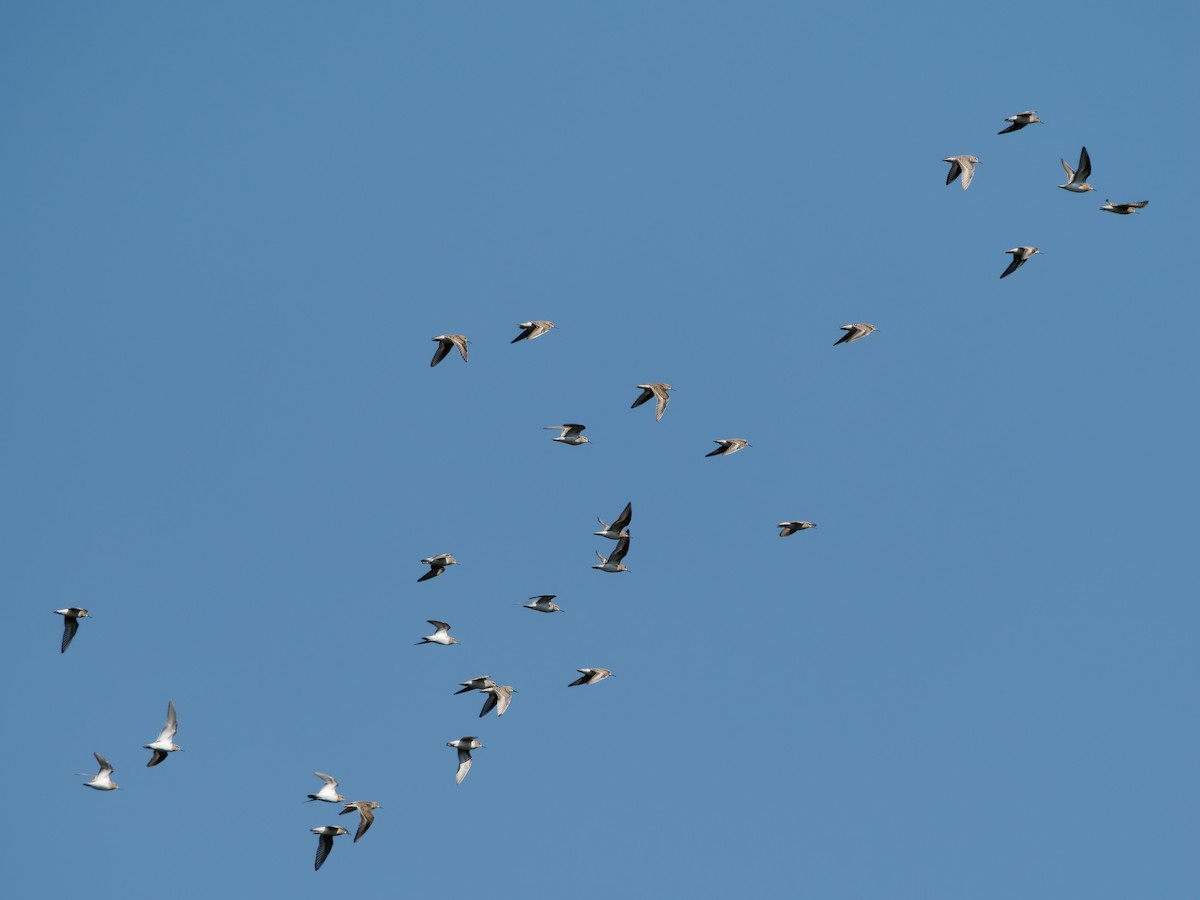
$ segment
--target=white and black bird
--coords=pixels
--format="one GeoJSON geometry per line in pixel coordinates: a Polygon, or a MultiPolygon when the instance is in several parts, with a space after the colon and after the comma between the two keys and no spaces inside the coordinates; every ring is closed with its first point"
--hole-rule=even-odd
{"type": "Polygon", "coordinates": [[[430,571],[425,573],[418,579],[418,583],[429,580],[442,575],[448,566],[456,565],[457,561],[455,557],[448,553],[443,553],[435,556],[421,559],[421,563],[430,566],[430,571]]]}
{"type": "Polygon", "coordinates": [[[532,340],[544,335],[557,326],[552,322],[544,320],[534,320],[532,321],[519,323],[519,327],[523,329],[521,333],[509,343],[513,344],[525,340],[532,340]]]}
{"type": "Polygon", "coordinates": [[[442,334],[431,339],[438,344],[430,364],[432,368],[437,365],[449,354],[452,349],[457,348],[464,362],[468,361],[468,339],[462,334],[442,334]]]}
{"type": "Polygon", "coordinates": [[[627,529],[632,520],[632,505],[630,501],[615,520],[610,525],[598,516],[597,520],[603,528],[593,534],[613,540],[619,540],[623,537],[628,537],[627,529]]]}
{"type": "Polygon", "coordinates": [[[314,775],[320,779],[323,783],[322,787],[314,794],[307,795],[309,801],[321,801],[333,803],[345,803],[345,798],[337,790],[339,783],[336,779],[329,775],[319,772],[314,772],[314,775]]]}
{"type": "Polygon", "coordinates": [[[561,611],[560,607],[552,602],[557,595],[538,595],[533,597],[529,598],[531,602],[523,604],[523,607],[544,613],[551,613],[561,611]]]}
{"type": "Polygon", "coordinates": [[[166,759],[169,753],[183,749],[173,742],[178,728],[178,720],[173,703],[169,700],[165,723],[157,739],[150,744],[144,745],[144,749],[149,749],[153,750],[151,759],[147,763],[147,767],[156,766],[166,759]]]}
{"type": "Polygon", "coordinates": [[[956,178],[960,178],[962,189],[966,190],[972,182],[975,172],[975,167],[980,161],[977,157],[969,155],[960,155],[942,159],[951,165],[946,181],[946,185],[950,185],[956,178]]]}
{"type": "Polygon", "coordinates": [[[339,826],[327,825],[310,829],[312,833],[318,835],[318,844],[315,859],[314,870],[319,870],[331,852],[333,845],[333,840],[336,836],[348,834],[347,830],[339,826]]]}
{"type": "Polygon", "coordinates": [[[93,755],[100,767],[99,772],[94,775],[87,773],[76,773],[81,776],[91,778],[83,786],[102,791],[109,791],[118,789],[119,785],[110,779],[114,770],[111,764],[100,754],[94,751],[93,755]]]}
{"type": "Polygon", "coordinates": [[[430,644],[450,645],[459,643],[456,639],[450,636],[448,633],[451,627],[448,623],[436,620],[425,620],[435,627],[435,632],[431,635],[423,637],[416,645],[430,644]]]}
{"type": "Polygon", "coordinates": [[[725,439],[713,440],[719,445],[716,449],[705,455],[706,458],[716,456],[726,456],[737,452],[749,446],[749,442],[744,439],[736,438],[734,439],[725,439]]]}
{"type": "Polygon", "coordinates": [[[373,810],[382,808],[379,803],[372,801],[353,801],[344,803],[345,808],[338,815],[345,815],[357,811],[361,817],[353,842],[357,842],[364,835],[374,822],[373,810]]]}
{"type": "Polygon", "coordinates": [[[1002,273],[1000,277],[1002,279],[1013,273],[1023,265],[1034,255],[1042,252],[1039,248],[1030,246],[1023,246],[1010,249],[1004,252],[1011,254],[1013,258],[1009,265],[1002,273]]]}
{"type": "Polygon", "coordinates": [[[509,685],[494,685],[481,690],[486,696],[482,709],[478,717],[484,717],[495,708],[498,717],[503,716],[510,704],[515,689],[509,685]]]}
{"type": "Polygon", "coordinates": [[[815,528],[817,524],[807,521],[788,521],[779,523],[777,527],[781,528],[780,537],[786,537],[803,530],[815,528]]]}
{"type": "Polygon", "coordinates": [[[593,565],[592,568],[605,572],[613,573],[629,571],[622,561],[628,552],[631,537],[627,534],[618,541],[616,547],[607,558],[596,551],[596,556],[600,561],[600,565],[593,565]]]}
{"type": "Polygon", "coordinates": [[[1005,121],[1011,124],[997,134],[1001,135],[1017,131],[1031,124],[1042,122],[1035,110],[1027,110],[1006,118],[1005,121]]]}
{"type": "Polygon", "coordinates": [[[453,693],[456,695],[473,691],[483,691],[497,684],[486,675],[474,678],[461,683],[461,689],[453,693]]]}
{"type": "Polygon", "coordinates": [[[569,686],[591,685],[613,676],[612,671],[605,668],[581,668],[576,670],[582,677],[570,683],[569,686]]]}
{"type": "Polygon", "coordinates": [[[446,746],[457,748],[458,764],[455,780],[456,785],[462,784],[473,763],[471,754],[472,750],[485,748],[476,736],[465,736],[455,741],[447,742],[446,746]]]}
{"type": "Polygon", "coordinates": [[[1082,148],[1078,168],[1073,170],[1065,161],[1065,159],[1060,159],[1061,164],[1067,175],[1068,182],[1058,186],[1063,189],[1071,192],[1080,193],[1091,191],[1095,188],[1087,182],[1091,172],[1091,161],[1086,146],[1082,148]]]}
{"type": "Polygon", "coordinates": [[[555,430],[560,431],[559,436],[552,438],[556,442],[560,442],[568,445],[575,446],[590,442],[589,438],[581,434],[587,427],[581,424],[565,424],[556,426],[545,426],[543,430],[555,430]]]}
{"type": "Polygon", "coordinates": [[[1108,211],[1120,215],[1130,215],[1147,206],[1149,201],[1134,202],[1128,203],[1118,203],[1114,204],[1110,200],[1106,200],[1105,204],[1099,208],[1103,211],[1108,211]]]}
{"type": "Polygon", "coordinates": [[[89,611],[85,609],[72,607],[53,611],[64,617],[63,621],[64,627],[60,653],[65,653],[78,631],[80,618],[90,617],[89,611]]]}
{"type": "Polygon", "coordinates": [[[841,326],[838,329],[846,332],[833,346],[837,346],[841,344],[856,341],[878,330],[875,326],[869,323],[854,323],[841,326]]]}
{"type": "Polygon", "coordinates": [[[670,399],[669,392],[674,389],[669,384],[661,383],[649,383],[636,385],[643,392],[635,399],[630,408],[636,408],[645,403],[653,397],[656,402],[656,422],[662,419],[670,399]]]}

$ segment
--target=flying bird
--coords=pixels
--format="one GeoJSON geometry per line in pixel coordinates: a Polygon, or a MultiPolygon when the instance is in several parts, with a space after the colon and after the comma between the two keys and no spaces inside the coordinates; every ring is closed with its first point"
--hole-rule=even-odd
{"type": "Polygon", "coordinates": [[[519,323],[519,327],[524,330],[509,343],[514,344],[523,340],[532,340],[544,335],[557,326],[552,322],[544,320],[536,320],[532,321],[519,323]]]}
{"type": "Polygon", "coordinates": [[[169,701],[165,724],[158,737],[152,744],[144,745],[144,749],[149,749],[153,751],[151,759],[147,763],[147,767],[152,767],[157,765],[167,758],[169,753],[183,749],[173,742],[178,726],[177,717],[173,702],[169,701]]]}
{"type": "Polygon", "coordinates": [[[552,602],[557,595],[539,595],[534,597],[529,598],[532,602],[523,605],[523,607],[544,613],[551,613],[561,611],[560,607],[552,602]]]}
{"type": "Polygon", "coordinates": [[[443,334],[431,339],[439,344],[430,363],[431,367],[438,365],[456,346],[464,362],[468,360],[468,339],[460,334],[443,334]]]}
{"type": "Polygon", "coordinates": [[[476,736],[465,736],[455,741],[447,742],[446,746],[456,748],[459,763],[455,779],[456,785],[460,785],[465,778],[471,767],[473,762],[471,755],[471,750],[484,748],[476,736]]]}
{"type": "Polygon", "coordinates": [[[451,626],[447,623],[436,620],[425,620],[435,627],[435,632],[431,635],[423,637],[416,645],[431,643],[445,645],[458,644],[457,640],[448,634],[451,626]]]}
{"type": "Polygon", "coordinates": [[[1027,110],[1006,118],[1005,121],[1011,123],[1010,125],[998,133],[1002,135],[1020,130],[1028,125],[1042,122],[1035,110],[1027,110]]]}
{"type": "Polygon", "coordinates": [[[333,803],[345,803],[345,798],[337,792],[338,781],[331,776],[320,772],[314,772],[313,774],[324,782],[323,786],[319,789],[317,793],[307,795],[309,801],[321,801],[333,803]]]}
{"type": "MultiPolygon", "coordinates": [[[[1140,202],[1128,203],[1119,203],[1115,204],[1107,199],[1104,205],[1100,209],[1104,211],[1108,211],[1120,215],[1127,215],[1132,214],[1148,205],[1149,200],[1140,202]]],[[[64,641],[64,650],[66,645],[64,641]]],[[[83,614],[86,615],[86,610],[83,614]]]]}
{"type": "Polygon", "coordinates": [[[840,326],[839,329],[848,332],[832,345],[837,346],[841,344],[856,341],[878,330],[874,325],[867,323],[856,323],[840,326]]]}
{"type": "Polygon", "coordinates": [[[607,558],[603,556],[597,551],[596,555],[600,561],[600,565],[593,565],[592,568],[605,572],[613,573],[629,571],[622,561],[626,555],[629,548],[630,536],[627,534],[618,541],[617,546],[607,558]]]}
{"type": "Polygon", "coordinates": [[[565,424],[556,426],[546,426],[543,430],[557,430],[561,432],[559,436],[552,438],[556,442],[561,442],[565,444],[575,446],[589,442],[589,438],[582,436],[581,432],[585,430],[586,426],[579,424],[565,424]]]}
{"type": "Polygon", "coordinates": [[[462,687],[459,691],[454,692],[456,695],[472,691],[483,691],[497,684],[489,678],[491,677],[485,675],[460,683],[462,687]]]}
{"type": "Polygon", "coordinates": [[[430,571],[424,574],[418,579],[418,583],[434,578],[443,574],[445,570],[448,566],[458,564],[456,559],[452,554],[444,553],[435,556],[421,559],[420,562],[430,566],[430,571]]]}
{"type": "Polygon", "coordinates": [[[660,383],[637,384],[638,388],[642,389],[642,393],[635,399],[630,408],[635,408],[643,404],[653,397],[656,401],[656,421],[661,420],[669,402],[669,392],[673,388],[668,384],[660,383]]]}
{"type": "Polygon", "coordinates": [[[612,671],[604,668],[582,668],[575,670],[581,673],[582,677],[570,683],[569,686],[591,685],[610,677],[613,675],[612,671]]]}
{"type": "Polygon", "coordinates": [[[707,457],[730,455],[739,451],[750,445],[747,440],[741,439],[722,439],[713,441],[719,445],[718,448],[705,455],[707,457]]]}
{"type": "Polygon", "coordinates": [[[1005,251],[1013,256],[1012,260],[1000,277],[1002,279],[1013,273],[1018,269],[1034,255],[1042,252],[1037,247],[1027,246],[1022,247],[1018,247],[1005,251]]]}
{"type": "Polygon", "coordinates": [[[781,528],[780,537],[786,537],[800,531],[815,528],[817,524],[807,521],[789,521],[779,523],[777,527],[781,528]]]}
{"type": "Polygon", "coordinates": [[[1091,163],[1087,148],[1082,147],[1078,168],[1074,170],[1062,159],[1060,159],[1061,164],[1066,173],[1068,179],[1067,183],[1058,187],[1072,192],[1081,193],[1093,190],[1093,186],[1086,182],[1091,172],[1091,163]]]}
{"type": "Polygon", "coordinates": [[[336,836],[348,834],[346,829],[338,826],[326,825],[310,829],[311,832],[319,836],[314,869],[319,870],[331,852],[333,845],[333,840],[336,836]]]}
{"type": "Polygon", "coordinates": [[[482,718],[495,708],[498,717],[503,716],[510,704],[514,688],[508,685],[494,685],[481,690],[487,695],[479,716],[482,718]]]}
{"type": "Polygon", "coordinates": [[[961,177],[961,184],[964,191],[968,188],[974,177],[975,167],[980,161],[977,157],[968,155],[960,155],[946,158],[942,161],[949,163],[951,167],[946,180],[946,185],[950,185],[957,177],[961,177]]]}
{"type": "Polygon", "coordinates": [[[109,791],[118,789],[119,785],[110,779],[114,769],[106,758],[95,751],[93,754],[100,767],[99,772],[93,776],[88,773],[77,773],[78,775],[92,778],[82,786],[101,791],[109,791]]]}
{"type": "Polygon", "coordinates": [[[79,626],[78,619],[89,616],[89,610],[74,607],[54,611],[55,613],[63,616],[64,628],[60,652],[64,653],[76,635],[79,626]]]}
{"type": "Polygon", "coordinates": [[[597,521],[601,524],[602,530],[594,533],[595,535],[618,541],[623,537],[628,536],[627,528],[631,521],[632,515],[632,505],[630,501],[610,526],[597,516],[597,521]]]}
{"type": "Polygon", "coordinates": [[[375,801],[354,801],[345,803],[345,807],[338,815],[344,815],[356,811],[360,814],[360,821],[353,842],[357,842],[364,835],[374,822],[373,809],[383,808],[375,801]]]}

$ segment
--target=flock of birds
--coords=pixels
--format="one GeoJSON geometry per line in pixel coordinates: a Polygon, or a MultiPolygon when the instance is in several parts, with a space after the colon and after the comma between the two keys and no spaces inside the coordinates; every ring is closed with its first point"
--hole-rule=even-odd
{"type": "MultiPolygon", "coordinates": [[[[624,561],[629,551],[633,509],[631,501],[610,524],[597,516],[601,529],[594,535],[617,543],[608,556],[595,552],[599,562],[591,568],[607,573],[630,572],[624,561]]],[[[308,800],[342,805],[341,815],[357,813],[360,819],[353,841],[358,843],[374,822],[374,811],[383,807],[373,800],[348,800],[338,792],[339,782],[327,773],[313,772],[324,784],[308,800]]],[[[501,718],[512,703],[514,686],[500,684],[485,675],[466,680],[455,694],[478,692],[485,695],[480,718],[494,711],[501,718]]],[[[179,723],[173,701],[168,702],[166,720],[156,740],[143,746],[152,752],[147,767],[160,765],[172,753],[182,750],[174,741],[179,723]]],[[[640,392],[629,408],[655,401],[655,421],[661,421],[669,405],[672,385],[657,382],[636,385],[640,392]]],[[[1075,169],[1062,160],[1068,181],[1058,187],[1076,194],[1095,189],[1087,180],[1091,174],[1091,157],[1084,146],[1075,169]]],[[[445,743],[457,753],[456,785],[462,783],[473,765],[472,751],[485,748],[477,736],[469,735],[445,743]]],[[[456,349],[465,363],[468,359],[468,340],[463,334],[441,334],[432,339],[437,345],[430,366],[436,366],[456,349]]],[[[964,191],[971,185],[979,159],[971,154],[944,158],[950,165],[946,185],[958,178],[964,191]]],[[[334,838],[350,833],[338,825],[322,825],[310,829],[318,838],[314,869],[320,869],[332,851],[334,838]]],[[[72,607],[54,611],[64,619],[60,653],[65,653],[77,634],[80,620],[91,616],[87,609],[72,607]]],[[[83,785],[99,791],[111,791],[120,787],[112,778],[114,768],[104,756],[94,751],[99,770],[83,785]]],[[[558,433],[552,441],[575,447],[589,443],[584,424],[570,423],[545,427],[558,433]]],[[[451,553],[442,553],[419,560],[430,568],[416,580],[423,583],[443,575],[458,562],[451,553]]],[[[557,325],[544,319],[518,323],[521,331],[510,343],[534,340],[549,333],[557,325]]],[[[449,646],[459,643],[450,633],[451,624],[438,620],[426,620],[435,630],[416,643],[449,646]]],[[[596,667],[577,668],[580,677],[569,683],[569,687],[593,685],[613,676],[611,669],[596,667]]],[[[845,333],[833,346],[854,342],[879,330],[870,323],[850,323],[839,327],[845,333]]],[[[1014,257],[1000,277],[1007,278],[1041,250],[1035,246],[1022,246],[1005,251],[1014,257]]],[[[730,455],[751,446],[744,438],[720,438],[706,457],[730,455]]],[[[1008,126],[998,134],[1008,134],[1042,121],[1033,109],[1007,117],[1008,126]]],[[[529,598],[524,608],[547,614],[561,611],[552,593],[529,598]]],[[[777,523],[782,538],[817,527],[812,521],[794,520],[777,523]]],[[[1106,202],[1101,210],[1127,216],[1146,206],[1149,202],[1119,203],[1106,202]]]]}
{"type": "MultiPolygon", "coordinates": [[[[1063,158],[1059,160],[1066,173],[1067,182],[1057,186],[1072,193],[1084,193],[1094,190],[1094,186],[1088,183],[1092,168],[1087,146],[1083,146],[1077,167],[1073,169],[1063,158]]],[[[959,178],[963,191],[967,190],[974,178],[975,167],[981,160],[974,155],[959,155],[944,158],[943,161],[951,164],[946,180],[947,186],[959,178]]],[[[1036,246],[1021,246],[1004,251],[1012,256],[1012,260],[999,277],[1002,279],[1015,272],[1035,255],[1043,252],[1036,246]]],[[[1021,130],[1029,125],[1043,122],[1035,110],[1026,110],[1004,119],[1010,124],[997,134],[1003,135],[1021,130]]],[[[1147,206],[1149,201],[1115,203],[1106,199],[1105,204],[1098,209],[1120,215],[1130,215],[1147,206]]]]}

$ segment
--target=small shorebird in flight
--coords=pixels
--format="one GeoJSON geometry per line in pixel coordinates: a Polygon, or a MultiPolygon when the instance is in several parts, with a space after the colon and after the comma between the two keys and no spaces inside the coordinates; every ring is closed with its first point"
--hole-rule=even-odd
{"type": "Polygon", "coordinates": [[[315,860],[315,870],[319,870],[331,852],[333,845],[333,840],[336,836],[348,834],[346,829],[338,826],[326,825],[310,829],[312,833],[317,834],[319,837],[315,860]]]}
{"type": "Polygon", "coordinates": [[[451,626],[447,623],[436,620],[425,620],[435,627],[435,632],[431,635],[423,637],[416,645],[420,645],[429,643],[445,645],[458,644],[457,640],[448,634],[451,626]]]}
{"type": "Polygon", "coordinates": [[[980,161],[977,157],[969,155],[960,155],[946,158],[942,161],[949,163],[951,167],[946,180],[946,185],[950,185],[957,177],[961,177],[961,186],[964,191],[968,188],[974,177],[975,167],[980,161]]]}
{"type": "Polygon", "coordinates": [[[576,670],[583,676],[571,683],[567,686],[592,685],[613,675],[612,671],[604,668],[581,668],[576,670]]]}
{"type": "Polygon", "coordinates": [[[1093,190],[1093,186],[1086,182],[1091,172],[1091,163],[1087,148],[1082,147],[1078,168],[1074,170],[1062,159],[1060,159],[1061,164],[1067,175],[1068,182],[1058,187],[1072,192],[1081,193],[1093,190]]]}
{"type": "MultiPolygon", "coordinates": [[[[1107,199],[1104,205],[1099,209],[1121,215],[1127,215],[1132,214],[1148,205],[1149,201],[1145,201],[1130,203],[1119,203],[1115,204],[1107,199]]],[[[86,615],[86,610],[83,614],[86,615]]]]}
{"type": "Polygon", "coordinates": [[[841,344],[856,341],[878,330],[874,325],[867,323],[856,323],[840,326],[839,329],[848,332],[832,345],[837,346],[841,344]]]}
{"type": "Polygon", "coordinates": [[[82,776],[91,778],[90,782],[86,782],[83,786],[102,791],[109,791],[118,789],[119,785],[110,779],[114,770],[111,764],[98,752],[93,753],[100,767],[99,772],[93,776],[88,773],[76,773],[82,776]]]}
{"type": "Polygon", "coordinates": [[[592,568],[605,572],[613,573],[630,571],[622,562],[628,551],[631,537],[627,534],[618,541],[617,546],[607,558],[603,556],[597,551],[596,556],[600,561],[600,565],[593,565],[592,568]]]}
{"type": "Polygon", "coordinates": [[[729,455],[739,451],[750,445],[747,440],[740,439],[727,439],[713,440],[719,445],[718,448],[705,455],[706,457],[721,456],[729,455]]]}
{"type": "Polygon", "coordinates": [[[421,563],[430,566],[430,571],[424,574],[418,579],[418,583],[434,578],[443,574],[445,570],[448,566],[458,564],[456,559],[452,554],[444,553],[435,556],[421,559],[421,563]]]}
{"type": "Polygon", "coordinates": [[[671,385],[663,383],[649,383],[636,385],[643,391],[632,403],[630,409],[635,408],[643,404],[653,397],[656,401],[656,421],[661,420],[669,402],[669,391],[673,390],[671,385]]]}
{"type": "Polygon", "coordinates": [[[1004,134],[1017,131],[1031,124],[1042,122],[1035,110],[1027,110],[1008,117],[1004,121],[1011,123],[1010,125],[997,134],[1004,134]]]}
{"type": "Polygon", "coordinates": [[[472,691],[483,691],[496,685],[496,683],[489,678],[491,677],[485,675],[460,683],[462,687],[459,691],[453,692],[456,695],[472,691]]]}
{"type": "Polygon", "coordinates": [[[544,335],[557,326],[552,322],[544,320],[536,320],[532,321],[519,323],[519,327],[524,330],[516,337],[510,343],[514,344],[523,340],[532,340],[544,335]]]}
{"type": "Polygon", "coordinates": [[[481,690],[487,695],[479,717],[484,717],[495,708],[498,717],[502,716],[510,705],[514,688],[508,685],[494,685],[481,690]]]}
{"type": "Polygon", "coordinates": [[[1042,252],[1037,247],[1027,246],[1022,247],[1018,247],[1005,251],[1013,256],[1012,260],[1000,277],[1002,279],[1011,274],[1017,270],[1034,255],[1042,252]]]}
{"type": "Polygon", "coordinates": [[[569,445],[575,446],[589,442],[589,439],[581,434],[587,427],[581,424],[564,424],[556,426],[545,426],[543,430],[557,430],[561,432],[559,436],[552,438],[556,442],[560,442],[569,445]]]}
{"type": "Polygon", "coordinates": [[[144,749],[149,749],[153,751],[151,759],[147,763],[147,767],[152,767],[157,765],[167,758],[169,753],[183,749],[173,742],[178,726],[177,717],[173,702],[169,701],[165,724],[158,737],[152,744],[144,745],[144,749]]]}
{"type": "Polygon", "coordinates": [[[78,619],[89,616],[89,612],[85,609],[73,607],[54,611],[55,613],[64,616],[64,628],[60,652],[64,653],[76,635],[79,626],[78,619]]]}
{"type": "Polygon", "coordinates": [[[373,809],[383,808],[375,801],[354,801],[345,803],[345,807],[338,815],[344,815],[356,811],[360,814],[360,821],[353,842],[357,842],[373,824],[374,818],[373,809]]]}
{"type": "Polygon", "coordinates": [[[472,766],[471,750],[484,748],[476,736],[465,736],[455,741],[447,742],[446,746],[456,748],[459,763],[455,779],[456,786],[461,784],[472,766]]]}
{"type": "Polygon", "coordinates": [[[631,521],[632,515],[632,505],[630,501],[610,526],[597,516],[597,521],[601,524],[602,530],[594,533],[595,535],[618,541],[623,537],[628,536],[627,528],[631,521]]]}
{"type": "Polygon", "coordinates": [[[789,521],[779,523],[777,527],[781,528],[780,537],[786,537],[800,531],[815,528],[817,524],[807,521],[789,521]]]}
{"type": "Polygon", "coordinates": [[[557,595],[537,595],[537,596],[529,598],[532,602],[523,605],[523,607],[544,613],[551,613],[561,611],[560,607],[552,602],[557,595]]]}
{"type": "Polygon", "coordinates": [[[334,803],[345,803],[345,798],[337,792],[338,781],[331,776],[320,772],[314,772],[314,775],[324,782],[323,786],[319,789],[317,793],[307,795],[309,801],[322,801],[334,803]]]}
{"type": "Polygon", "coordinates": [[[431,367],[438,365],[450,352],[453,348],[457,347],[464,362],[468,360],[468,339],[460,334],[443,334],[431,339],[439,344],[430,363],[431,367]]]}

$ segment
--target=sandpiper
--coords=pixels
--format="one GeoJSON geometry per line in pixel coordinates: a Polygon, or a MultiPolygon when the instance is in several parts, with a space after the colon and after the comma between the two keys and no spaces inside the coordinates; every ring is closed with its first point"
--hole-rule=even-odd
{"type": "Polygon", "coordinates": [[[1034,255],[1042,252],[1037,247],[1027,246],[1009,249],[1005,252],[1013,255],[1012,261],[1000,276],[1001,280],[1018,269],[1034,255]]]}
{"type": "Polygon", "coordinates": [[[334,803],[341,803],[345,802],[345,798],[337,792],[338,781],[331,776],[320,772],[314,772],[314,775],[324,782],[323,786],[319,789],[317,793],[307,795],[309,801],[322,801],[334,803]]]}
{"type": "Polygon", "coordinates": [[[423,637],[416,645],[420,645],[428,643],[447,645],[456,644],[459,642],[454,638],[449,636],[448,632],[451,627],[448,623],[436,620],[425,620],[436,628],[435,633],[431,635],[423,637]]]}
{"type": "Polygon", "coordinates": [[[602,530],[593,534],[613,540],[618,540],[629,535],[626,529],[631,522],[632,514],[632,505],[630,501],[610,526],[597,516],[597,521],[601,524],[602,530]]]}
{"type": "Polygon", "coordinates": [[[373,823],[374,819],[373,809],[383,808],[375,801],[352,801],[344,804],[345,808],[338,815],[344,815],[356,811],[360,814],[360,821],[353,842],[357,842],[367,831],[373,823]]]}
{"type": "Polygon", "coordinates": [[[1042,121],[1038,116],[1035,110],[1027,110],[1008,117],[1004,121],[1012,123],[998,134],[1004,134],[1017,131],[1031,124],[1038,123],[1042,121]]]}
{"type": "Polygon", "coordinates": [[[152,767],[157,765],[167,758],[169,753],[183,749],[173,742],[178,726],[177,717],[173,702],[169,701],[165,724],[158,737],[152,744],[144,745],[144,749],[149,749],[153,751],[151,759],[147,763],[147,767],[152,767]]]}
{"type": "Polygon", "coordinates": [[[837,346],[841,344],[856,341],[878,330],[874,325],[867,323],[854,323],[841,326],[838,329],[848,332],[832,345],[837,346]]]}
{"type": "Polygon", "coordinates": [[[560,607],[552,602],[557,595],[537,595],[537,596],[529,598],[532,602],[523,605],[523,607],[544,613],[551,613],[561,611],[560,607]]]}
{"type": "Polygon", "coordinates": [[[312,833],[317,834],[319,838],[315,861],[315,870],[319,870],[332,850],[334,836],[349,834],[346,829],[338,826],[326,825],[310,829],[312,833]]]}
{"type": "Polygon", "coordinates": [[[430,566],[430,571],[424,574],[418,579],[418,583],[434,578],[443,574],[446,568],[449,566],[458,564],[456,559],[452,554],[444,553],[435,556],[421,559],[420,562],[430,566]]]}
{"type": "Polygon", "coordinates": [[[1121,215],[1127,215],[1132,214],[1148,205],[1149,200],[1140,202],[1128,203],[1119,203],[1115,204],[1106,199],[1105,204],[1099,209],[1121,215]]]}
{"type": "Polygon", "coordinates": [[[442,334],[431,339],[439,344],[430,363],[431,367],[438,365],[450,352],[453,348],[457,347],[464,362],[468,360],[468,339],[460,334],[442,334]]]}
{"type": "Polygon", "coordinates": [[[957,177],[961,177],[961,186],[964,191],[968,188],[974,176],[975,167],[980,161],[977,157],[969,155],[960,155],[946,158],[942,161],[949,163],[951,167],[946,180],[946,185],[950,185],[957,177]]]}
{"type": "Polygon", "coordinates": [[[544,335],[557,326],[552,322],[544,320],[534,320],[532,321],[519,323],[519,327],[524,330],[516,337],[510,343],[514,344],[523,340],[532,340],[544,335]]]}
{"type": "Polygon", "coordinates": [[[583,676],[567,685],[569,686],[592,685],[613,675],[612,671],[604,668],[581,668],[576,670],[583,676]]]}
{"type": "Polygon", "coordinates": [[[54,611],[55,613],[64,616],[64,628],[60,652],[64,653],[74,638],[79,626],[78,619],[89,616],[89,612],[85,609],[73,607],[54,611]]]}
{"type": "Polygon", "coordinates": [[[1064,159],[1060,159],[1061,164],[1066,173],[1068,179],[1067,183],[1058,187],[1072,192],[1081,193],[1093,190],[1093,186],[1086,181],[1091,172],[1091,163],[1087,148],[1082,147],[1078,167],[1075,171],[1066,163],[1064,159]]]}
{"type": "Polygon", "coordinates": [[[779,523],[777,527],[781,528],[780,537],[786,537],[803,530],[815,528],[817,524],[807,521],[789,521],[779,523]]]}
{"type": "Polygon", "coordinates": [[[663,383],[649,383],[636,385],[643,391],[632,403],[630,409],[635,408],[645,403],[653,396],[656,401],[656,421],[660,421],[670,400],[668,392],[672,390],[671,385],[663,383]]]}
{"type": "Polygon", "coordinates": [[[456,785],[461,784],[472,766],[471,750],[485,748],[476,736],[465,736],[455,741],[447,742],[446,746],[456,748],[459,763],[455,779],[456,785]]]}
{"type": "Polygon", "coordinates": [[[586,426],[579,424],[565,424],[557,426],[545,426],[543,430],[557,430],[561,432],[559,436],[552,438],[556,442],[561,442],[565,444],[575,446],[589,442],[589,438],[582,436],[581,432],[585,430],[586,426]]]}
{"type": "Polygon", "coordinates": [[[472,691],[482,691],[494,686],[497,684],[489,678],[491,677],[484,675],[461,683],[462,689],[453,693],[456,695],[472,691]]]}
{"type": "Polygon", "coordinates": [[[494,708],[497,712],[497,717],[503,716],[510,704],[515,689],[509,685],[495,685],[486,688],[481,691],[487,695],[480,713],[478,717],[484,717],[494,708]]]}
{"type": "Polygon", "coordinates": [[[627,533],[619,541],[616,547],[607,558],[603,556],[597,551],[596,555],[600,561],[600,565],[593,565],[592,568],[605,572],[613,573],[630,571],[622,562],[629,549],[630,537],[627,533]]]}
{"type": "Polygon", "coordinates": [[[720,446],[704,456],[708,457],[729,455],[750,446],[748,441],[744,439],[737,438],[735,439],[727,439],[713,440],[720,446]]]}
{"type": "Polygon", "coordinates": [[[93,753],[100,767],[99,772],[93,776],[88,773],[76,773],[82,776],[92,778],[82,786],[102,791],[109,791],[118,789],[119,785],[110,779],[114,769],[106,758],[97,752],[93,753]]]}

